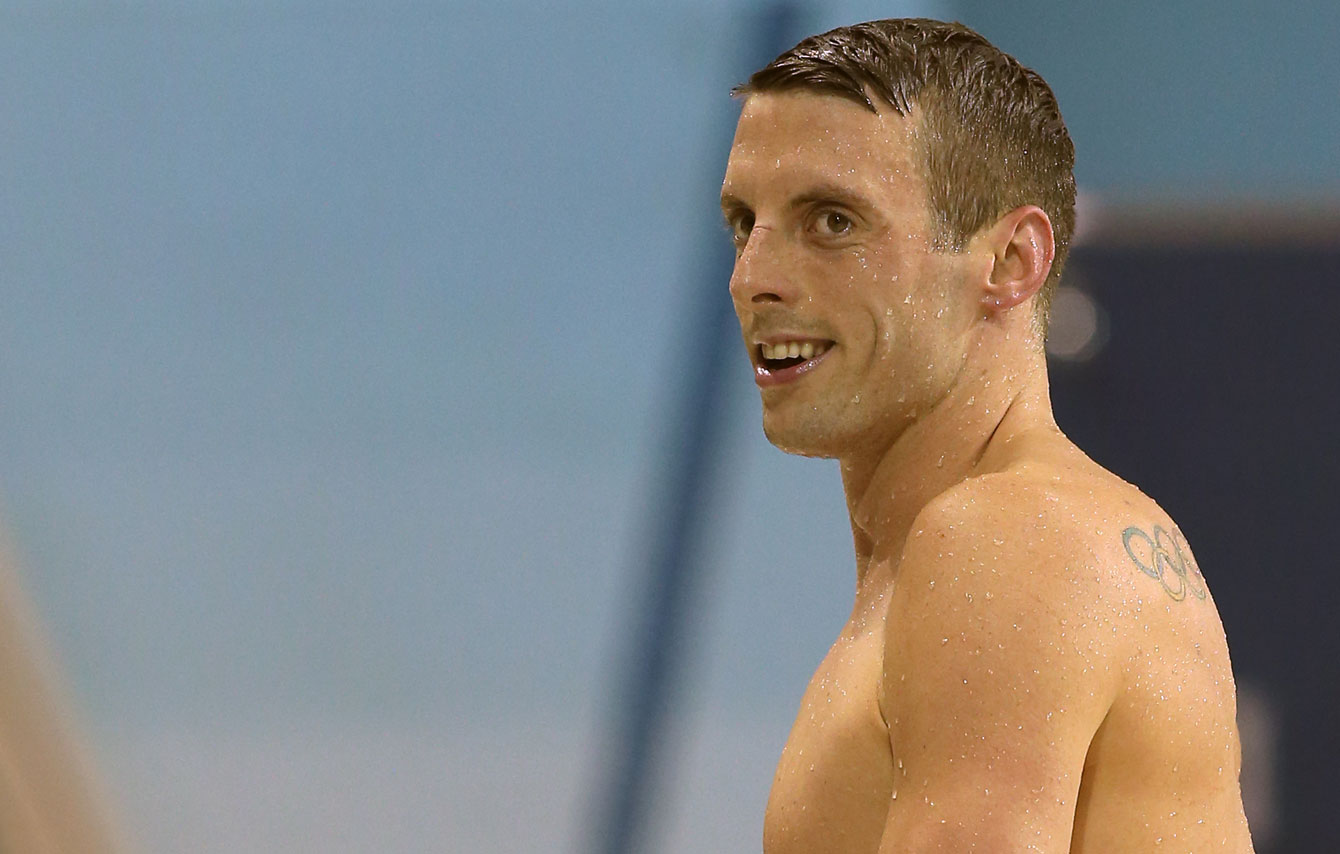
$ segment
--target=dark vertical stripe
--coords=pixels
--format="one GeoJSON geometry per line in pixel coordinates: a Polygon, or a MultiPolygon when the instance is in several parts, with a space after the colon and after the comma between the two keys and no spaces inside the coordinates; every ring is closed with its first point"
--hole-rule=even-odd
{"type": "MultiPolygon", "coordinates": [[[[725,399],[724,367],[739,338],[726,287],[734,261],[728,242],[717,223],[714,188],[706,197],[701,223],[696,230],[702,254],[691,260],[689,297],[695,305],[678,340],[692,343],[679,351],[680,386],[674,390],[673,422],[665,434],[655,438],[662,451],[664,493],[650,504],[649,540],[644,550],[645,600],[635,605],[642,617],[628,641],[626,659],[618,663],[625,675],[612,712],[606,774],[595,794],[587,850],[607,854],[631,854],[643,844],[650,805],[666,743],[666,724],[679,671],[686,612],[702,582],[702,568],[692,559],[705,529],[703,497],[711,492],[710,474],[722,431],[725,399]]],[[[793,3],[762,4],[752,25],[741,30],[738,83],[795,42],[799,11],[793,3]]],[[[739,111],[723,87],[721,113],[712,126],[713,152],[727,150],[739,111]]],[[[709,184],[718,182],[724,163],[714,162],[708,167],[709,184]]]]}

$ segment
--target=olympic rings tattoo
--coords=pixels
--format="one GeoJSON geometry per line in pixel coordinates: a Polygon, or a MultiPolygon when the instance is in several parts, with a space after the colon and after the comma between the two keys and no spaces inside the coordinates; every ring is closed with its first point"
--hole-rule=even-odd
{"type": "Polygon", "coordinates": [[[1141,572],[1159,581],[1167,594],[1176,602],[1186,598],[1188,592],[1197,599],[1204,600],[1208,594],[1203,576],[1191,555],[1185,540],[1175,527],[1172,533],[1156,525],[1152,536],[1138,527],[1129,527],[1122,533],[1123,543],[1128,555],[1141,572]]]}

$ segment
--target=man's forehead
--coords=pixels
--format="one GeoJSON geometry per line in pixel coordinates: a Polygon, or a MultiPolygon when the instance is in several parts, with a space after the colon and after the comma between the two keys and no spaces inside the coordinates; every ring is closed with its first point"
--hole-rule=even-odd
{"type": "Polygon", "coordinates": [[[888,107],[875,112],[847,97],[813,90],[796,89],[750,94],[743,103],[736,134],[736,143],[746,140],[756,143],[763,140],[799,146],[851,146],[864,145],[881,148],[903,148],[915,139],[921,121],[918,113],[905,117],[888,107]]]}
{"type": "Polygon", "coordinates": [[[874,181],[884,183],[914,174],[915,161],[913,155],[918,121],[887,110],[877,113],[842,96],[799,90],[751,94],[744,102],[722,189],[725,196],[747,191],[757,178],[775,179],[792,178],[806,183],[838,185],[874,181]]]}

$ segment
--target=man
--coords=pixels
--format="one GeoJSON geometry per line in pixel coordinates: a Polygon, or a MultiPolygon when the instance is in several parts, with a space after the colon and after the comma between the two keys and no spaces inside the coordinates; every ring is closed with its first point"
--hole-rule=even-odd
{"type": "Polygon", "coordinates": [[[1052,93],[1042,79],[962,25],[913,20],[866,23],[806,39],[736,89],[744,102],[723,185],[722,208],[738,252],[730,289],[762,398],[765,434],[784,451],[839,460],[855,543],[857,592],[851,616],[809,685],[777,771],[765,818],[766,853],[1252,851],[1239,791],[1234,682],[1221,621],[1184,536],[1155,502],[1090,460],[1059,431],[1051,413],[1043,345],[1048,301],[1059,277],[1074,224],[1073,149],[1052,93]]]}

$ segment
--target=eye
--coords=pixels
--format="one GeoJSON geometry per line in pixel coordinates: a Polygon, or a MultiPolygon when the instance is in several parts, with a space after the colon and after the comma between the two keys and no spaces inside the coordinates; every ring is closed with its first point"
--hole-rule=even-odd
{"type": "Polygon", "coordinates": [[[854,223],[851,217],[840,211],[831,209],[819,211],[815,221],[815,228],[820,235],[828,237],[839,237],[848,235],[854,229],[854,223]]]}
{"type": "Polygon", "coordinates": [[[754,215],[747,210],[727,215],[725,227],[731,235],[732,241],[738,249],[743,247],[753,229],[755,220],[754,215]]]}

